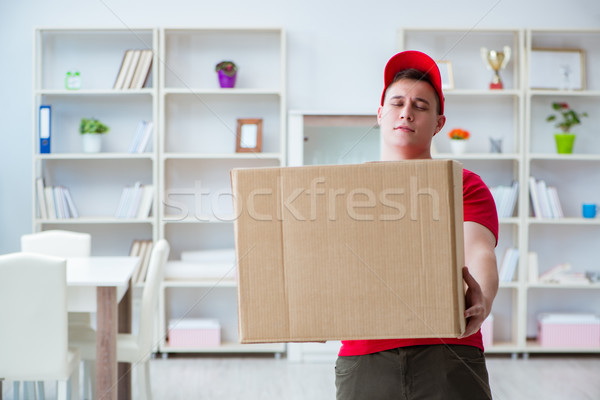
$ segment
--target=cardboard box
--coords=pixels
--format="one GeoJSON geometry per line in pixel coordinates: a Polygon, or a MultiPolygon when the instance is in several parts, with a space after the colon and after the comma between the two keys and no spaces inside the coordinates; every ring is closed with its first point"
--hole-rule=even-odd
{"type": "Polygon", "coordinates": [[[600,317],[593,314],[577,314],[545,313],[538,316],[538,342],[542,347],[583,348],[600,348],[600,317]]]}
{"type": "Polygon", "coordinates": [[[462,164],[449,160],[420,160],[352,165],[243,169],[231,170],[235,219],[234,227],[238,273],[239,336],[242,343],[433,337],[456,337],[464,331],[464,293],[461,269],[463,264],[462,164]]]}
{"type": "Polygon", "coordinates": [[[221,328],[218,320],[212,319],[185,319],[181,320],[172,320],[169,322],[168,337],[169,346],[178,348],[187,347],[218,347],[221,343],[221,328]]]}

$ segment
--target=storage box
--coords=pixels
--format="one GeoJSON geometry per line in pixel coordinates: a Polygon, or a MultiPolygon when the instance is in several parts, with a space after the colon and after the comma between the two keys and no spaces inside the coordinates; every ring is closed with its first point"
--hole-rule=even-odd
{"type": "Polygon", "coordinates": [[[464,331],[464,295],[461,269],[463,264],[462,164],[449,160],[421,160],[348,165],[249,169],[231,170],[235,216],[234,228],[238,266],[238,292],[239,336],[242,343],[312,341],[422,337],[456,337],[464,331]]]}
{"type": "Polygon", "coordinates": [[[220,336],[221,328],[218,320],[212,319],[184,319],[180,320],[173,320],[169,321],[168,340],[170,347],[216,347],[220,346],[221,342],[220,336]]]}
{"type": "Polygon", "coordinates": [[[581,348],[596,348],[600,347],[600,317],[593,314],[557,314],[546,313],[538,315],[538,341],[541,346],[546,347],[581,348]]]}

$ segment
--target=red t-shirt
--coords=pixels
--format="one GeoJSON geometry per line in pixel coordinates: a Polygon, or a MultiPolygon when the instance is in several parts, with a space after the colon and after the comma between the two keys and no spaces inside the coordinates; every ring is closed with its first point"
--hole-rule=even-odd
{"type": "MultiPolygon", "coordinates": [[[[494,235],[497,242],[498,234],[498,219],[495,204],[492,196],[488,188],[478,175],[465,169],[463,171],[463,207],[464,221],[471,221],[479,223],[489,229],[494,235]]],[[[342,341],[342,346],[338,356],[348,356],[370,354],[399,347],[403,347],[419,345],[452,344],[468,345],[477,347],[483,350],[483,346],[481,332],[479,331],[474,334],[463,339],[451,338],[400,339],[364,340],[360,340],[342,341]]]]}

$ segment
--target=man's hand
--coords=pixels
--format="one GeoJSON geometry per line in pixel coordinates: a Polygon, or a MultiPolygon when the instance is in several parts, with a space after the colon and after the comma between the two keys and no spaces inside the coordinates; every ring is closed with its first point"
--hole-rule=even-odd
{"type": "Polygon", "coordinates": [[[463,278],[467,285],[467,290],[465,296],[465,310],[464,315],[467,322],[464,334],[459,338],[463,338],[471,335],[477,332],[488,314],[486,307],[485,301],[481,287],[475,279],[470,273],[466,266],[462,268],[463,278]]]}

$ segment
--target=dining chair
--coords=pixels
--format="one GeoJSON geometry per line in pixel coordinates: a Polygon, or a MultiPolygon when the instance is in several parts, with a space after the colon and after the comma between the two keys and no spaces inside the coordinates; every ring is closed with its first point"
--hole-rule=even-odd
{"type": "MultiPolygon", "coordinates": [[[[117,334],[117,362],[131,363],[137,374],[138,390],[138,398],[142,400],[151,399],[151,389],[149,371],[149,361],[153,351],[153,336],[157,309],[160,284],[163,278],[164,270],[170,251],[170,246],[166,240],[161,239],[154,246],[151,252],[147,274],[142,294],[141,307],[137,334],[117,334]]],[[[96,360],[96,334],[82,329],[81,331],[70,331],[73,335],[70,339],[70,344],[79,348],[83,360],[96,360]]]]}
{"type": "MultiPolygon", "coordinates": [[[[48,230],[29,234],[21,235],[21,251],[24,252],[41,254],[60,257],[89,257],[91,254],[91,235],[87,233],[76,232],[63,230],[48,230]]],[[[93,331],[92,322],[90,313],[80,312],[69,312],[68,317],[69,329],[86,330],[93,331]]],[[[94,392],[93,382],[89,379],[84,379],[84,393],[94,392]]],[[[89,377],[93,368],[93,363],[84,361],[84,377],[89,377]]],[[[43,392],[43,383],[38,383],[39,390],[43,392]]]]}
{"type": "MultiPolygon", "coordinates": [[[[19,381],[57,381],[57,399],[67,399],[70,392],[71,399],[79,399],[79,367],[80,357],[78,349],[68,349],[66,262],[65,258],[26,253],[13,253],[0,256],[0,305],[0,320],[2,324],[0,331],[0,380],[19,381]],[[70,378],[70,388],[68,384],[70,378]]],[[[18,386],[14,386],[17,391],[14,397],[19,398],[18,386]]]]}

